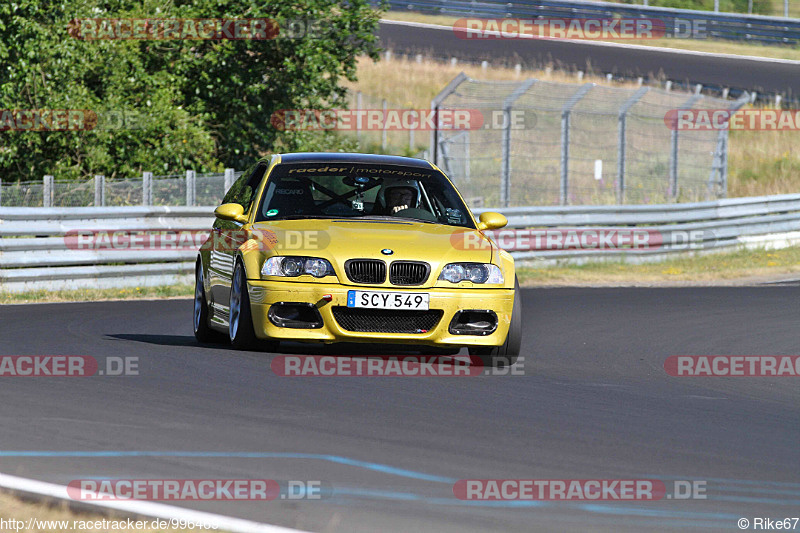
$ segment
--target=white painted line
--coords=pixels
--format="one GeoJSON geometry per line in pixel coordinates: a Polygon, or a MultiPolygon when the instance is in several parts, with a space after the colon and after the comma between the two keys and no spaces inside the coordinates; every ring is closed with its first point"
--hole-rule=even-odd
{"type": "Polygon", "coordinates": [[[236,533],[308,533],[310,532],[209,513],[182,508],[164,504],[146,501],[101,501],[75,500],[69,497],[66,486],[12,476],[0,473],[0,489],[4,488],[11,491],[59,499],[80,504],[85,504],[150,517],[168,520],[172,519],[189,522],[214,525],[220,530],[236,533]]]}
{"type": "MultiPolygon", "coordinates": [[[[758,62],[782,64],[800,66],[800,61],[783,59],[744,55],[731,54],[707,52],[661,47],[587,40],[544,38],[536,38],[531,35],[531,39],[520,39],[522,40],[545,40],[565,42],[595,46],[658,52],[682,55],[690,55],[726,59],[739,59],[758,62]]],[[[443,30],[453,32],[453,27],[434,24],[380,19],[381,24],[390,24],[423,28],[442,31],[443,30]]],[[[485,31],[486,34],[498,35],[500,32],[485,31]]],[[[481,39],[469,39],[479,43],[481,39]]]]}

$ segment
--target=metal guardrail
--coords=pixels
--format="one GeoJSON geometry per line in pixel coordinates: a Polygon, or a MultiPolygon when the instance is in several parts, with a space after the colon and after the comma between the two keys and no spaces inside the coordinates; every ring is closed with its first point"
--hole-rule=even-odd
{"type": "Polygon", "coordinates": [[[397,11],[412,11],[429,14],[487,18],[505,17],[510,18],[559,18],[582,19],[596,18],[603,19],[618,17],[659,19],[663,21],[670,37],[677,30],[682,33],[687,27],[699,29],[696,22],[704,22],[704,37],[698,32],[688,32],[687,37],[719,39],[793,45],[800,42],[800,19],[703,11],[590,1],[548,0],[539,0],[532,2],[508,2],[500,0],[388,0],[389,9],[397,11]]]}
{"type": "MultiPolygon", "coordinates": [[[[68,246],[65,236],[77,230],[147,230],[153,232],[178,229],[208,231],[213,221],[212,207],[123,207],[115,208],[0,208],[0,291],[13,292],[42,289],[61,290],[89,287],[98,288],[160,285],[191,282],[197,249],[156,250],[78,249],[68,246]]],[[[538,231],[563,230],[645,232],[659,237],[655,244],[635,249],[622,247],[609,249],[587,248],[514,249],[511,254],[523,264],[541,264],[553,261],[581,262],[608,259],[635,262],[656,260],[688,252],[699,253],[746,247],[768,246],[781,247],[800,243],[800,194],[727,199],[689,204],[601,206],[522,207],[502,209],[510,224],[502,231],[512,238],[538,231]]],[[[475,209],[477,216],[488,209],[475,209]]]]}

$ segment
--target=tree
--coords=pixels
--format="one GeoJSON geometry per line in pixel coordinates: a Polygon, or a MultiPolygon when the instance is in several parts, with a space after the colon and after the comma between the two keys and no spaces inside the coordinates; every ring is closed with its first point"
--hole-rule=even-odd
{"type": "Polygon", "coordinates": [[[325,108],[342,105],[343,89],[338,85],[342,78],[354,79],[357,55],[377,56],[375,30],[379,15],[363,0],[341,3],[329,0],[265,1],[202,0],[165,3],[153,0],[16,0],[0,5],[0,110],[88,110],[87,117],[97,114],[97,123],[87,120],[92,129],[64,131],[0,131],[0,168],[4,178],[39,179],[46,173],[62,178],[85,178],[99,172],[111,177],[139,175],[142,170],[169,173],[191,168],[201,171],[218,170],[226,166],[242,168],[274,148],[301,149],[308,144],[308,134],[278,131],[268,122],[272,110],[304,107],[325,108]],[[187,18],[269,18],[283,25],[283,32],[271,40],[90,39],[75,19],[174,19],[187,18]],[[314,35],[302,35],[301,22],[316,24],[314,35]]]}

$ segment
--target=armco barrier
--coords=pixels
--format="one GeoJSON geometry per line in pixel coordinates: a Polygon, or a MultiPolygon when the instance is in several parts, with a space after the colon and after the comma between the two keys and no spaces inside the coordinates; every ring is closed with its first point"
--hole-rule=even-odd
{"type": "MultiPolygon", "coordinates": [[[[0,291],[15,292],[40,289],[59,290],[87,287],[116,287],[147,286],[191,282],[196,252],[192,249],[137,251],[109,249],[89,250],[71,248],[64,237],[73,230],[209,230],[213,221],[213,207],[121,207],[117,208],[0,208],[0,291]]],[[[800,243],[800,194],[744,198],[737,198],[689,204],[599,206],[529,207],[508,208],[501,211],[509,218],[509,230],[560,228],[600,228],[626,230],[639,229],[664,237],[664,245],[632,249],[605,249],[591,248],[519,250],[511,252],[521,264],[541,264],[556,261],[580,262],[609,259],[635,262],[656,260],[682,253],[698,253],[757,246],[782,247],[800,243]]],[[[488,210],[475,210],[476,215],[488,210]]]]}
{"type": "Polygon", "coordinates": [[[731,13],[725,13],[591,1],[539,0],[532,2],[509,2],[502,0],[483,0],[479,2],[467,0],[388,0],[389,9],[395,11],[411,11],[429,14],[481,18],[535,18],[602,19],[619,17],[624,18],[646,18],[662,20],[669,34],[677,30],[684,33],[686,26],[702,30],[692,35],[690,31],[688,37],[751,41],[775,44],[797,44],[800,40],[800,19],[731,13]]]}

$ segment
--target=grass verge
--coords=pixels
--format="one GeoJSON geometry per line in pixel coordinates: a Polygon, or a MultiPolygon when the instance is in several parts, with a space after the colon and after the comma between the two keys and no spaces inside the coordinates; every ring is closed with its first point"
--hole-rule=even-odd
{"type": "MultiPolygon", "coordinates": [[[[787,46],[773,46],[756,43],[742,43],[730,41],[707,39],[689,39],[661,38],[659,39],[628,39],[624,40],[600,39],[605,42],[620,42],[624,44],[630,44],[688,50],[703,52],[753,56],[778,59],[800,60],[800,48],[787,46]]],[[[455,22],[464,17],[437,15],[432,15],[410,12],[389,11],[384,14],[382,18],[390,20],[436,24],[446,26],[452,26],[455,22]]]]}
{"type": "Polygon", "coordinates": [[[627,264],[620,261],[612,262],[593,262],[580,265],[566,265],[537,268],[527,267],[518,268],[520,283],[524,286],[584,286],[601,285],[616,286],[639,285],[739,285],[757,284],[777,280],[783,278],[800,277],[800,245],[777,250],[759,249],[743,249],[731,252],[686,256],[655,263],[637,264],[627,264]]]}
{"type": "MultiPolygon", "coordinates": [[[[70,531],[113,531],[113,527],[103,529],[94,527],[80,527],[91,521],[91,526],[100,525],[95,522],[106,520],[108,522],[114,521],[127,524],[127,518],[112,512],[106,513],[82,512],[70,509],[67,502],[61,502],[51,505],[29,501],[6,493],[0,493],[0,517],[7,521],[11,519],[25,523],[22,529],[2,529],[12,533],[48,533],[70,531]],[[31,528],[27,528],[29,519],[34,519],[40,523],[31,528]]],[[[149,527],[134,530],[143,533],[154,533],[158,532],[173,533],[205,531],[216,533],[221,533],[221,530],[202,529],[156,528],[149,527]]],[[[152,525],[153,518],[139,517],[132,522],[145,522],[148,526],[152,525]]]]}
{"type": "Polygon", "coordinates": [[[170,285],[168,286],[139,287],[116,289],[83,289],[64,291],[47,291],[43,290],[18,293],[0,292],[0,304],[19,304],[43,302],[99,301],[110,300],[141,299],[185,297],[194,295],[194,287],[190,285],[170,285]]]}

